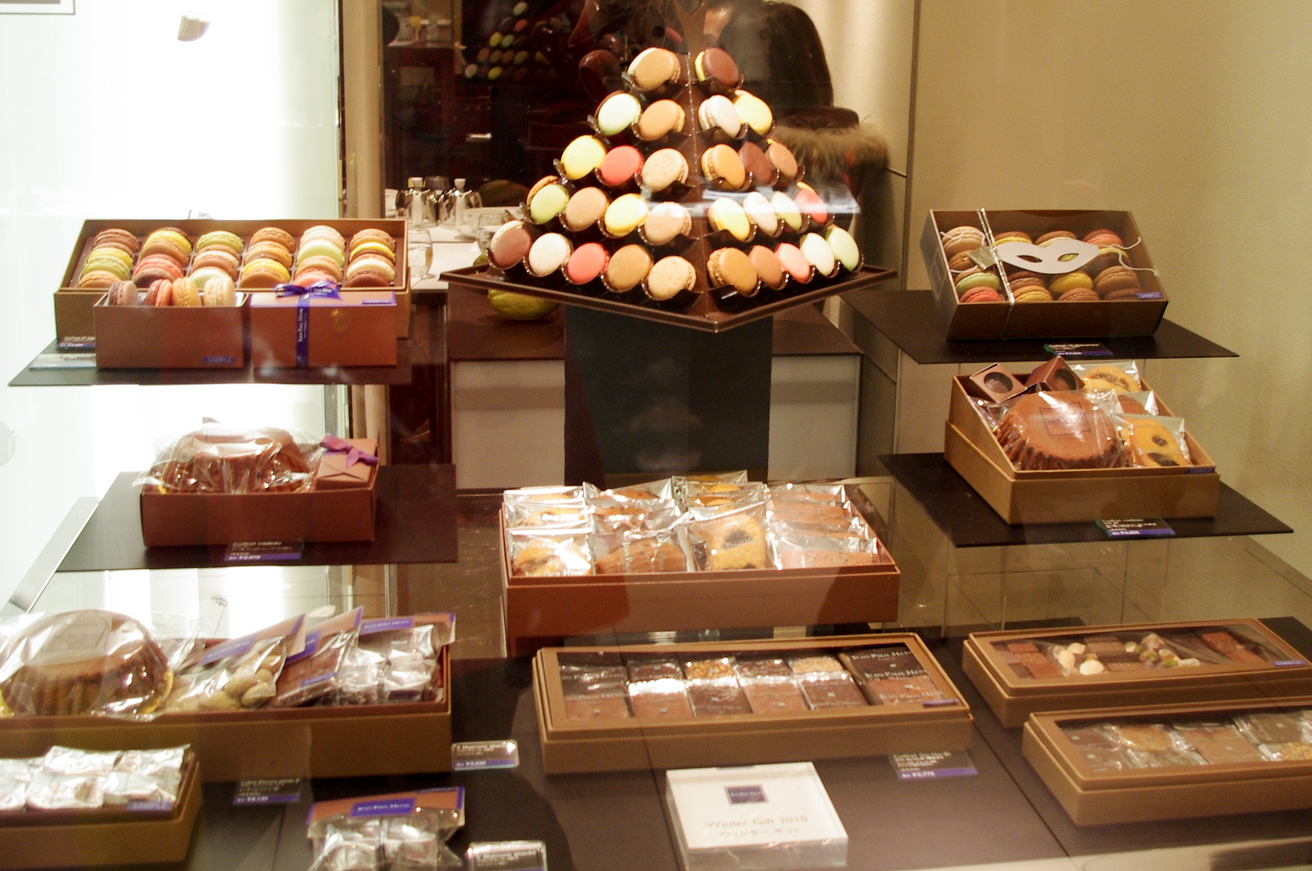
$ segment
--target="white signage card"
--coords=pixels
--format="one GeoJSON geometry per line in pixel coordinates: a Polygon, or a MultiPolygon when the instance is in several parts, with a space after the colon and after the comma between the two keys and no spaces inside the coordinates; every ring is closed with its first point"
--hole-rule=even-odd
{"type": "Polygon", "coordinates": [[[786,850],[792,845],[840,842],[845,857],[847,834],[811,762],[738,767],[673,770],[668,772],[668,795],[688,851],[752,848],[768,848],[772,851],[786,850]]]}

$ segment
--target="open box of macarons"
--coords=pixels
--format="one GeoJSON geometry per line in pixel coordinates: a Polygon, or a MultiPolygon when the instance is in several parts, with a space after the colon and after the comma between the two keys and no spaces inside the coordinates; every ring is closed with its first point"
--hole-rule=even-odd
{"type": "Polygon", "coordinates": [[[794,153],[773,134],[774,118],[767,103],[742,88],[742,76],[734,59],[718,47],[681,54],[662,48],[648,48],[634,57],[623,74],[624,87],[602,97],[584,130],[561,151],[554,172],[533,184],[523,205],[523,217],[500,226],[489,242],[486,265],[450,271],[443,276],[452,282],[487,289],[511,290],[562,302],[715,332],[791,307],[890,278],[894,272],[866,265],[856,240],[835,214],[853,202],[845,187],[809,183],[794,153]]]}
{"type": "Polygon", "coordinates": [[[920,242],[943,329],[948,338],[1041,338],[1152,335],[1162,318],[1168,301],[1136,223],[1129,212],[1102,210],[998,210],[954,211],[931,210],[920,242]]]}
{"type": "Polygon", "coordinates": [[[272,292],[281,284],[310,285],[319,282],[335,282],[345,291],[390,291],[396,294],[396,336],[408,336],[410,313],[404,220],[375,219],[295,219],[254,221],[98,219],[83,224],[61,284],[54,296],[57,339],[65,346],[91,346],[97,334],[94,311],[98,303],[127,308],[219,308],[241,305],[245,294],[272,292]]]}

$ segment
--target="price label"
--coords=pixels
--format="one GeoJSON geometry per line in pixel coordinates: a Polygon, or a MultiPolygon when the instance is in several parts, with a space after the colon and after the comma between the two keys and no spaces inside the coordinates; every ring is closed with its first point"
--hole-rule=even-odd
{"type": "Polygon", "coordinates": [[[243,806],[297,803],[300,799],[303,786],[302,778],[261,778],[238,781],[233,801],[233,806],[243,806]]]}
{"type": "Polygon", "coordinates": [[[457,742],[452,744],[452,758],[453,770],[460,771],[491,769],[507,769],[516,768],[519,763],[518,747],[516,740],[497,740],[493,741],[457,742]]]}
{"type": "Polygon", "coordinates": [[[1047,353],[1054,357],[1058,356],[1069,359],[1112,357],[1112,350],[1104,345],[1098,343],[1084,342],[1072,342],[1070,343],[1045,343],[1044,348],[1047,353]]]}
{"type": "Polygon", "coordinates": [[[539,841],[524,841],[482,842],[472,842],[467,850],[466,857],[470,871],[546,871],[547,867],[545,842],[539,841]]]}
{"type": "Polygon", "coordinates": [[[82,353],[44,353],[37,356],[29,365],[29,369],[36,370],[65,369],[90,369],[96,367],[96,358],[94,354],[82,353]]]}
{"type": "Polygon", "coordinates": [[[967,751],[934,751],[891,755],[890,759],[896,771],[899,780],[924,780],[977,775],[977,771],[967,751]]]}
{"type": "Polygon", "coordinates": [[[231,564],[257,564],[273,562],[287,562],[298,561],[302,557],[304,542],[294,542],[258,541],[256,542],[235,542],[229,545],[225,553],[224,562],[231,564]]]}
{"type": "Polygon", "coordinates": [[[1168,537],[1176,535],[1174,531],[1162,518],[1120,518],[1098,520],[1097,524],[1109,538],[1127,538],[1168,537]]]}

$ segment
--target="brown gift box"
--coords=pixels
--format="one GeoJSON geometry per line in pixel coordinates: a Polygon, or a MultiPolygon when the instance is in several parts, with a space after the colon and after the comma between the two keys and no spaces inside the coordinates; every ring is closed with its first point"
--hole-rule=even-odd
{"type": "MultiPolygon", "coordinates": [[[[318,491],[370,487],[377,473],[377,464],[359,460],[348,467],[348,453],[344,451],[328,451],[322,456],[314,474],[313,489],[318,491]]],[[[377,441],[372,439],[346,439],[345,443],[361,452],[376,457],[378,452],[377,441]]]]}
{"type": "Polygon", "coordinates": [[[340,297],[286,295],[266,293],[252,295],[250,309],[251,358],[254,367],[395,366],[397,358],[397,339],[394,331],[396,302],[393,292],[341,290],[340,297]],[[307,333],[301,335],[301,317],[307,333]]]}
{"type": "Polygon", "coordinates": [[[238,294],[237,306],[202,307],[182,306],[115,306],[104,303],[103,299],[93,307],[96,341],[96,360],[98,368],[239,368],[245,365],[244,328],[246,294],[238,294]]]}
{"type": "Polygon", "coordinates": [[[1132,624],[1037,630],[972,633],[963,645],[963,670],[1004,726],[1021,727],[1030,713],[1152,703],[1177,703],[1303,695],[1312,693],[1312,664],[1259,620],[1246,619],[1132,624]],[[1019,678],[994,645],[1023,641],[1094,636],[1102,633],[1143,634],[1215,627],[1256,640],[1279,656],[1279,663],[1233,663],[1126,671],[1110,671],[1094,676],[1038,678],[1019,678]]]}
{"type": "MultiPolygon", "coordinates": [[[[1005,521],[1011,524],[1094,521],[1100,519],[1134,517],[1214,517],[1220,491],[1220,477],[1211,458],[1190,434],[1185,434],[1193,466],[1153,468],[1136,467],[1078,470],[1017,470],[968,395],[964,375],[953,379],[948,421],[945,427],[945,459],[1005,521]]],[[[1163,416],[1172,414],[1159,399],[1163,416]]]]}
{"type": "Polygon", "coordinates": [[[1019,379],[1000,364],[994,364],[968,376],[966,389],[974,395],[996,402],[1000,402],[1025,391],[1026,387],[1023,379],[1019,379]]]}
{"type": "Polygon", "coordinates": [[[1054,357],[1034,370],[1024,382],[1026,388],[1037,386],[1043,390],[1081,390],[1084,382],[1079,377],[1061,357],[1054,357]]]}
{"type": "Polygon", "coordinates": [[[1103,709],[1091,711],[1033,714],[1025,724],[1022,741],[1022,754],[1078,826],[1276,811],[1312,807],[1312,761],[1293,760],[1196,765],[1094,772],[1062,730],[1114,720],[1133,720],[1147,723],[1220,718],[1275,709],[1312,707],[1312,697],[1279,700],[1103,709]]]}
{"type": "MultiPolygon", "coordinates": [[[[25,869],[133,865],[149,863],[180,863],[186,860],[201,802],[200,775],[195,754],[189,752],[184,760],[177,801],[169,811],[133,811],[110,807],[82,810],[0,812],[0,869],[25,869]]],[[[43,751],[24,755],[40,756],[43,751]]]]}
{"type": "Polygon", "coordinates": [[[919,637],[911,633],[862,636],[594,648],[540,649],[533,660],[534,687],[544,772],[561,773],[735,765],[923,751],[968,749],[973,737],[973,719],[968,706],[919,637]],[[835,707],[777,713],[579,719],[569,719],[559,660],[563,654],[654,654],[687,657],[808,652],[837,654],[843,650],[883,646],[908,648],[944,698],[936,703],[835,707]]]}
{"type": "Polygon", "coordinates": [[[943,332],[951,339],[1045,338],[1151,335],[1156,331],[1168,303],[1139,230],[1130,212],[1106,210],[994,210],[960,211],[930,210],[920,242],[943,332]],[[1051,230],[1066,229],[1082,237],[1093,229],[1108,228],[1117,233],[1128,247],[1126,258],[1139,277],[1143,298],[1107,301],[999,303],[959,303],[940,239],[940,233],[964,224],[997,232],[1022,229],[1035,238],[1051,230]]]}
{"type": "Polygon", "coordinates": [[[98,716],[14,717],[0,719],[0,757],[38,756],[50,747],[51,735],[58,735],[59,743],[84,749],[133,749],[190,744],[199,761],[205,782],[232,782],[248,778],[279,777],[355,777],[449,771],[451,767],[451,717],[449,644],[440,654],[442,698],[429,702],[399,702],[373,705],[333,706],[162,714],[152,720],[139,722],[98,716]]]}

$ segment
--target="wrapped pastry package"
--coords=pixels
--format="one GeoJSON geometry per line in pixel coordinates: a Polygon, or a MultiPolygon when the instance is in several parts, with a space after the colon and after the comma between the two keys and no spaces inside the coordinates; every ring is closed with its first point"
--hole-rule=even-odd
{"type": "Polygon", "coordinates": [[[315,466],[323,452],[319,438],[283,429],[270,427],[247,429],[227,427],[213,422],[208,422],[200,428],[161,446],[151,467],[138,478],[136,483],[166,493],[219,493],[298,492],[310,489],[315,466]]]}
{"type": "Polygon", "coordinates": [[[271,702],[271,707],[293,707],[307,705],[334,698],[339,694],[342,682],[342,674],[348,655],[357,646],[363,606],[324,621],[305,631],[303,650],[289,656],[276,682],[276,693],[271,702]]]}
{"type": "Polygon", "coordinates": [[[6,790],[5,809],[37,811],[66,810],[88,810],[106,807],[125,807],[131,810],[168,810],[178,801],[184,765],[191,751],[184,745],[170,748],[123,751],[92,751],[59,746],[51,747],[43,757],[32,759],[0,760],[0,776],[15,787],[13,795],[6,790]]]}
{"type": "Polygon", "coordinates": [[[1133,414],[1124,414],[1117,420],[1118,430],[1127,448],[1130,465],[1145,467],[1174,467],[1191,465],[1192,461],[1185,435],[1185,422],[1182,418],[1133,414]]]}
{"type": "Polygon", "coordinates": [[[262,707],[276,696],[276,682],[289,656],[304,647],[303,616],[297,616],[246,636],[221,642],[205,648],[175,676],[173,690],[165,704],[165,712],[240,710],[262,707]]]}
{"type": "Polygon", "coordinates": [[[445,687],[441,681],[440,663],[441,649],[454,640],[455,614],[445,612],[390,618],[378,618],[361,621],[356,642],[345,655],[336,681],[338,690],[334,700],[335,704],[372,704],[439,700],[445,697],[445,687]]]}
{"type": "MultiPolygon", "coordinates": [[[[773,563],[768,550],[768,538],[766,532],[766,503],[762,501],[702,519],[692,519],[687,522],[688,547],[696,569],[704,571],[717,571],[772,567],[773,563]]],[[[691,512],[697,518],[697,512],[691,512]]]]}
{"type": "Polygon", "coordinates": [[[507,536],[509,547],[512,574],[529,577],[567,575],[589,575],[593,573],[592,560],[587,541],[590,527],[572,528],[559,530],[507,529],[507,536]]]}
{"type": "Polygon", "coordinates": [[[1012,405],[996,427],[995,434],[1006,455],[1019,469],[1075,469],[1114,468],[1127,465],[1126,451],[1111,417],[1084,393],[1076,391],[1052,391],[1025,394],[1012,405]]]}
{"type": "Polygon", "coordinates": [[[689,557],[683,543],[684,537],[679,529],[644,534],[634,531],[622,535],[614,533],[590,536],[588,540],[590,550],[595,562],[595,573],[600,574],[637,574],[687,571],[690,563],[689,557]]]}
{"type": "Polygon", "coordinates": [[[464,868],[462,861],[446,844],[465,823],[463,787],[445,788],[318,802],[311,809],[307,834],[312,843],[314,857],[310,871],[433,871],[464,868]]]}

